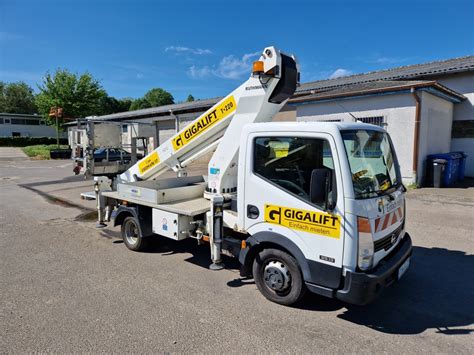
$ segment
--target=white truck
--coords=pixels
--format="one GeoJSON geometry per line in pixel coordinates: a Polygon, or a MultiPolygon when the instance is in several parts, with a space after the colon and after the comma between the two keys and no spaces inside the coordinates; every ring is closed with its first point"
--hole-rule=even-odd
{"type": "MultiPolygon", "coordinates": [[[[100,191],[99,215],[111,215],[114,226],[120,225],[124,242],[129,249],[136,251],[143,250],[152,236],[159,235],[177,240],[194,237],[199,243],[210,242],[211,269],[223,269],[221,254],[236,256],[241,264],[241,277],[254,277],[256,285],[263,295],[271,301],[286,305],[297,302],[306,290],[355,304],[367,304],[377,297],[383,289],[400,279],[409,266],[412,249],[411,238],[405,230],[405,189],[402,183],[397,158],[388,134],[381,127],[360,123],[309,123],[269,122],[294,92],[299,82],[299,68],[295,57],[281,52],[273,47],[268,47],[254,64],[251,76],[247,81],[194,121],[118,177],[107,191],[100,191]],[[215,150],[208,166],[208,176],[187,176],[186,167],[194,160],[215,150]],[[176,178],[155,179],[170,168],[178,173],[176,178]]],[[[97,179],[97,189],[104,185],[104,180],[97,179]]]]}

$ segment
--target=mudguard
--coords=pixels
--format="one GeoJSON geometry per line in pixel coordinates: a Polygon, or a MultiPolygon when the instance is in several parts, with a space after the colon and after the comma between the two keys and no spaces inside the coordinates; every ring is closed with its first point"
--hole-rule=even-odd
{"type": "Polygon", "coordinates": [[[297,245],[285,236],[274,232],[267,231],[263,232],[259,232],[246,239],[247,247],[241,250],[239,256],[239,260],[242,265],[242,274],[247,275],[251,274],[251,263],[256,253],[251,250],[260,250],[257,246],[266,243],[275,245],[289,252],[297,261],[299,265],[305,282],[318,285],[332,289],[336,289],[340,287],[342,276],[342,269],[337,267],[318,262],[313,260],[307,259],[297,245]]]}

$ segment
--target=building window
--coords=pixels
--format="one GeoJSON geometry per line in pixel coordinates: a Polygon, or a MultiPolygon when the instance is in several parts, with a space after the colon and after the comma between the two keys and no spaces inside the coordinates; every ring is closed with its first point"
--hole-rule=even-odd
{"type": "Polygon", "coordinates": [[[384,121],[384,117],[382,116],[374,116],[372,117],[365,117],[357,118],[357,120],[362,122],[365,123],[376,125],[382,127],[383,127],[387,124],[384,121]]]}
{"type": "Polygon", "coordinates": [[[39,123],[40,121],[40,125],[44,126],[46,124],[44,120],[40,120],[39,123]]]}
{"type": "Polygon", "coordinates": [[[40,121],[36,119],[11,119],[11,124],[20,125],[40,125],[40,121]]]}
{"type": "Polygon", "coordinates": [[[2,118],[0,118],[0,124],[3,124],[4,123],[4,119],[2,118]]]}
{"type": "Polygon", "coordinates": [[[328,141],[321,139],[298,137],[258,137],[254,143],[254,155],[253,170],[255,174],[261,177],[270,183],[277,186],[283,190],[307,202],[310,202],[310,182],[313,169],[323,168],[334,169],[333,159],[330,146],[328,141]]]}
{"type": "Polygon", "coordinates": [[[21,133],[19,132],[12,132],[12,137],[20,137],[21,135],[21,133]]]}
{"type": "Polygon", "coordinates": [[[127,133],[128,131],[128,125],[122,125],[122,133],[127,133]]]}
{"type": "Polygon", "coordinates": [[[10,124],[11,123],[10,120],[11,119],[5,118],[4,121],[5,124],[10,124]]]}

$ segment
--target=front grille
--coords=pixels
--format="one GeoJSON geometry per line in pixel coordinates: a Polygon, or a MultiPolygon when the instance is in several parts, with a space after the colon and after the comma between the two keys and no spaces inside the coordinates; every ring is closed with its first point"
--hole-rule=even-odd
{"type": "Polygon", "coordinates": [[[390,233],[386,236],[374,242],[374,252],[377,252],[383,249],[384,250],[386,251],[390,249],[398,240],[400,236],[401,235],[399,235],[403,227],[403,222],[396,230],[390,233]],[[392,243],[392,238],[394,235],[397,237],[393,239],[392,243]]]}

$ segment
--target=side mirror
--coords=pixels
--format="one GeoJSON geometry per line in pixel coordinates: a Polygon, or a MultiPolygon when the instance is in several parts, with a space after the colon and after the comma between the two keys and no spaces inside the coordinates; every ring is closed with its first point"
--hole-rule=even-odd
{"type": "Polygon", "coordinates": [[[326,168],[321,168],[317,169],[314,169],[311,174],[310,189],[310,202],[324,206],[326,210],[332,211],[336,207],[336,203],[335,182],[334,185],[334,190],[333,187],[334,175],[334,171],[330,169],[326,168]]]}

